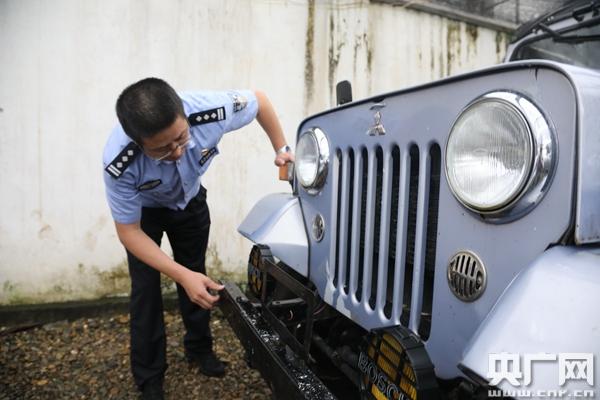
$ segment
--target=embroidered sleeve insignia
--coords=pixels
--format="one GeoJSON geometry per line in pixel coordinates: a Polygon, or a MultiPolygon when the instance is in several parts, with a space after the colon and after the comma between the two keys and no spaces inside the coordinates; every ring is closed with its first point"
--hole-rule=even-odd
{"type": "Polygon", "coordinates": [[[233,94],[232,99],[233,97],[233,108],[234,112],[238,112],[242,110],[246,107],[248,102],[246,98],[244,96],[237,94],[233,94]]]}
{"type": "Polygon", "coordinates": [[[204,164],[212,158],[217,152],[216,146],[212,148],[208,149],[203,149],[201,152],[202,156],[199,162],[200,166],[204,166],[204,164]]]}

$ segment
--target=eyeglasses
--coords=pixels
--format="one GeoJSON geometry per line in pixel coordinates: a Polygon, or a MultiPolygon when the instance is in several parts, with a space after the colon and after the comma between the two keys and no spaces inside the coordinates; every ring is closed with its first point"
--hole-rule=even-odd
{"type": "Polygon", "coordinates": [[[170,147],[170,150],[155,149],[153,150],[145,149],[141,146],[146,154],[155,161],[159,161],[163,160],[171,155],[180,148],[184,149],[191,141],[191,137],[189,128],[184,132],[184,137],[180,139],[182,142],[175,141],[168,145],[163,147],[170,147]]]}

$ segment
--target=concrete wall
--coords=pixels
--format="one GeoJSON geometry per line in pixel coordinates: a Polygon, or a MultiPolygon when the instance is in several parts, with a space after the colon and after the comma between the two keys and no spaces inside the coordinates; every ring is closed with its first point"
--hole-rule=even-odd
{"type": "MultiPolygon", "coordinates": [[[[91,298],[128,292],[128,283],[125,254],[117,238],[105,200],[102,180],[101,152],[109,131],[116,121],[113,110],[116,97],[127,84],[147,76],[161,76],[178,89],[208,88],[212,89],[257,88],[264,90],[275,104],[290,143],[294,143],[295,130],[304,116],[333,106],[335,82],[347,78],[353,83],[355,99],[393,90],[499,62],[507,45],[507,35],[403,8],[361,1],[261,0],[0,0],[0,241],[0,304],[29,303],[91,298]]],[[[222,140],[221,153],[203,180],[208,190],[213,224],[209,252],[210,264],[227,270],[244,269],[250,245],[236,233],[236,227],[256,201],[268,192],[289,190],[287,185],[277,181],[271,147],[256,122],[222,140]]]]}

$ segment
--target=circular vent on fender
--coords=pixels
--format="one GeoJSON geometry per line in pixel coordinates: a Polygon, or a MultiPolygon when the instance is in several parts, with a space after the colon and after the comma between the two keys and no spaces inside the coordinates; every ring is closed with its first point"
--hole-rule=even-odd
{"type": "Polygon", "coordinates": [[[479,298],[485,290],[487,282],[487,275],[485,267],[477,255],[469,251],[462,251],[453,256],[448,266],[447,278],[449,286],[453,294],[462,301],[471,302],[479,298]]]}

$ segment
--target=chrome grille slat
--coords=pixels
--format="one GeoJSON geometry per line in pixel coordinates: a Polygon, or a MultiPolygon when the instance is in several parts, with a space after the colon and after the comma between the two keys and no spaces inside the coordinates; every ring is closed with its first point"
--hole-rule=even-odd
{"type": "Polygon", "coordinates": [[[398,240],[398,213],[400,202],[400,173],[401,155],[399,146],[393,144],[390,154],[390,194],[389,223],[388,252],[388,259],[386,260],[387,280],[385,302],[383,309],[385,317],[389,319],[392,318],[394,299],[393,301],[395,280],[396,247],[398,240]]]}
{"type": "Polygon", "coordinates": [[[384,204],[383,192],[384,176],[384,154],[381,146],[375,147],[375,170],[373,176],[375,183],[375,189],[373,227],[373,252],[371,260],[371,283],[368,307],[372,310],[376,308],[378,289],[381,253],[381,243],[382,211],[384,204]]]}
{"type": "Polygon", "coordinates": [[[362,148],[361,151],[362,164],[361,175],[361,185],[362,191],[360,197],[361,204],[360,209],[361,210],[360,217],[360,232],[358,245],[359,247],[359,252],[357,286],[356,296],[359,302],[363,299],[363,284],[365,264],[365,253],[367,217],[367,206],[369,170],[369,162],[368,160],[369,154],[366,148],[362,148]]]}
{"type": "Polygon", "coordinates": [[[431,332],[431,319],[433,311],[433,293],[434,287],[438,222],[439,200],[440,175],[441,171],[441,150],[438,144],[434,143],[428,150],[429,158],[428,166],[429,164],[427,192],[426,213],[427,218],[426,225],[426,249],[424,255],[424,267],[423,292],[421,310],[421,316],[418,329],[418,333],[424,341],[428,340],[431,332]]]}
{"type": "Polygon", "coordinates": [[[406,230],[406,236],[404,274],[403,299],[402,298],[403,309],[400,318],[400,323],[408,327],[410,323],[414,275],[415,247],[416,237],[417,215],[418,195],[420,156],[419,149],[416,144],[412,144],[409,149],[409,174],[408,185],[405,189],[408,193],[408,204],[407,202],[408,216],[406,230]]]}
{"type": "Polygon", "coordinates": [[[373,252],[373,237],[374,221],[375,185],[375,151],[368,151],[368,163],[367,190],[366,213],[365,236],[363,269],[362,284],[362,293],[361,300],[368,302],[370,297],[372,273],[372,268],[368,268],[371,264],[373,252]]]}
{"type": "Polygon", "coordinates": [[[356,294],[358,289],[358,285],[360,246],[361,224],[361,199],[363,190],[362,185],[362,178],[363,160],[360,149],[357,149],[354,154],[355,159],[354,172],[354,187],[352,217],[353,223],[351,235],[351,250],[349,291],[354,301],[358,301],[356,294]]]}
{"type": "Polygon", "coordinates": [[[348,180],[349,186],[347,191],[349,200],[348,209],[348,227],[347,238],[346,259],[346,263],[344,264],[345,278],[343,282],[344,292],[347,296],[349,292],[349,285],[351,266],[351,254],[353,246],[352,245],[352,231],[357,223],[353,219],[355,200],[354,191],[355,159],[354,150],[351,148],[348,149],[348,174],[349,172],[348,180]]]}
{"type": "Polygon", "coordinates": [[[345,293],[344,285],[345,285],[347,271],[346,270],[346,263],[348,239],[349,235],[348,230],[349,182],[349,158],[347,152],[342,152],[342,169],[341,167],[342,184],[339,229],[339,233],[338,262],[337,269],[339,272],[337,286],[339,290],[345,293]]]}
{"type": "Polygon", "coordinates": [[[330,233],[329,264],[329,282],[333,285],[337,278],[339,271],[339,267],[336,262],[336,255],[339,243],[337,235],[338,231],[338,223],[337,219],[339,214],[338,200],[338,192],[340,183],[338,178],[340,175],[340,159],[337,150],[334,154],[332,165],[332,174],[337,178],[332,180],[332,189],[335,196],[332,196],[331,219],[331,229],[325,230],[330,233]]]}
{"type": "Polygon", "coordinates": [[[383,169],[381,203],[381,217],[379,243],[379,259],[376,304],[376,310],[383,310],[386,301],[387,289],[387,275],[388,253],[389,246],[388,242],[389,238],[389,227],[390,217],[392,176],[391,171],[391,152],[386,148],[383,153],[383,169]]]}
{"type": "Polygon", "coordinates": [[[421,151],[419,158],[419,179],[418,188],[417,211],[414,259],[413,268],[413,290],[411,302],[411,311],[409,329],[417,332],[421,315],[423,292],[424,266],[425,262],[426,242],[427,211],[429,180],[429,171],[430,159],[428,151],[421,151]]]}
{"type": "Polygon", "coordinates": [[[400,182],[399,186],[400,194],[398,212],[398,217],[395,270],[394,285],[394,291],[392,315],[392,320],[395,324],[399,324],[401,315],[403,311],[404,285],[406,256],[406,241],[408,221],[409,185],[410,156],[407,149],[401,149],[400,182]]]}

